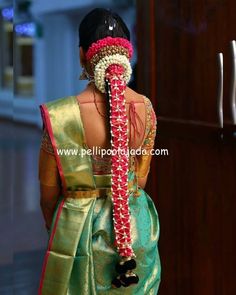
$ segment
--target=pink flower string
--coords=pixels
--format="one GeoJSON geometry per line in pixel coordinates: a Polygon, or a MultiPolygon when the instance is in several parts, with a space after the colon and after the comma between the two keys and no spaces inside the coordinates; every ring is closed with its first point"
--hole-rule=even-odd
{"type": "Polygon", "coordinates": [[[133,54],[133,48],[131,43],[127,39],[118,37],[115,38],[111,37],[107,37],[102,39],[101,39],[91,45],[86,53],[86,59],[89,60],[96,54],[104,47],[106,46],[110,46],[114,45],[115,46],[119,46],[123,47],[127,49],[129,53],[129,58],[130,60],[133,54]]]}
{"type": "Polygon", "coordinates": [[[116,246],[120,256],[130,257],[135,255],[132,248],[131,229],[130,221],[131,221],[129,209],[128,173],[128,165],[129,161],[128,152],[128,119],[126,113],[124,91],[125,93],[126,84],[123,78],[124,68],[120,65],[112,64],[106,71],[106,80],[109,84],[110,112],[110,120],[112,140],[111,139],[112,151],[111,165],[112,169],[112,184],[111,188],[112,192],[113,208],[113,216],[115,236],[115,246],[116,246]]]}

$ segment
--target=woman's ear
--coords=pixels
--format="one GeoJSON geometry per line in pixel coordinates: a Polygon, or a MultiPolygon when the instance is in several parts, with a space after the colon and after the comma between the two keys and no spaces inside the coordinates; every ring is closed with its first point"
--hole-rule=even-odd
{"type": "Polygon", "coordinates": [[[85,52],[84,51],[82,47],[80,45],[80,50],[79,48],[80,52],[80,60],[81,66],[84,66],[86,62],[85,52]]]}

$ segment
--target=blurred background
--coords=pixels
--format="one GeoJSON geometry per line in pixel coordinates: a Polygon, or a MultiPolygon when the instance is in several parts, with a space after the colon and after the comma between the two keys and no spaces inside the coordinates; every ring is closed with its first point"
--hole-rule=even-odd
{"type": "Polygon", "coordinates": [[[169,149],[169,157],[153,157],[151,173],[147,185],[147,191],[155,202],[159,215],[161,227],[159,246],[162,264],[162,280],[159,295],[231,295],[235,294],[236,236],[236,73],[236,0],[230,0],[156,0],[33,0],[0,1],[0,228],[1,232],[0,247],[0,294],[32,295],[37,293],[43,258],[46,248],[47,236],[39,205],[38,158],[42,129],[39,107],[41,103],[81,92],[87,83],[79,80],[81,71],[78,52],[78,26],[83,16],[94,7],[110,8],[120,14],[130,29],[135,52],[132,64],[134,71],[130,87],[149,97],[152,101],[158,117],[158,130],[156,147],[169,149]]]}

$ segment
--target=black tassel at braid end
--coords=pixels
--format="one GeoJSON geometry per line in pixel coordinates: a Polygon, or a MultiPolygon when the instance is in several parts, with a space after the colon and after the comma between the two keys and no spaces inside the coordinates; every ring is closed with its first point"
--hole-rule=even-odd
{"type": "Polygon", "coordinates": [[[120,261],[120,262],[116,264],[116,271],[120,274],[125,273],[129,270],[135,269],[136,267],[136,261],[132,258],[133,259],[129,259],[124,261],[120,261]]]}
{"type": "Polygon", "coordinates": [[[139,278],[138,275],[130,271],[130,272],[125,273],[117,276],[117,277],[112,280],[112,287],[115,288],[120,288],[121,286],[125,287],[129,287],[129,286],[137,284],[139,282],[139,278]]]}

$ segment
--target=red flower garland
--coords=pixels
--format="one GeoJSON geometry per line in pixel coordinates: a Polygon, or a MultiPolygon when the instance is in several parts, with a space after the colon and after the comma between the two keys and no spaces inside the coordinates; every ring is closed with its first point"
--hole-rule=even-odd
{"type": "MultiPolygon", "coordinates": [[[[110,103],[110,115],[111,137],[112,156],[111,157],[111,179],[112,183],[111,185],[113,208],[113,219],[115,235],[115,245],[117,248],[119,255],[123,257],[136,257],[132,248],[131,229],[131,221],[129,209],[128,170],[129,172],[128,135],[128,120],[126,112],[124,94],[126,87],[126,82],[124,78],[125,68],[120,64],[115,63],[107,67],[105,74],[105,80],[108,85],[108,91],[110,103]]],[[[128,50],[129,55],[129,59],[131,59],[133,52],[132,44],[125,38],[120,38],[106,37],[95,42],[90,46],[86,54],[86,57],[88,61],[92,59],[95,54],[98,54],[103,47],[116,46],[122,47],[128,50]]]]}
{"type": "Polygon", "coordinates": [[[132,45],[127,39],[118,37],[115,38],[111,37],[107,37],[102,39],[101,39],[91,45],[86,53],[86,59],[89,60],[96,54],[100,51],[100,49],[106,46],[113,46],[111,45],[119,46],[123,47],[127,49],[129,53],[129,58],[131,58],[133,54],[133,49],[132,45]]]}
{"type": "Polygon", "coordinates": [[[128,122],[125,105],[125,99],[124,95],[126,84],[123,78],[124,68],[120,65],[115,65],[115,64],[108,67],[106,71],[106,79],[109,84],[110,112],[110,120],[112,140],[111,139],[112,149],[112,184],[113,216],[115,235],[115,244],[120,255],[121,256],[130,257],[135,255],[132,248],[131,230],[130,223],[129,201],[128,182],[128,165],[129,161],[128,148],[128,122]]]}

